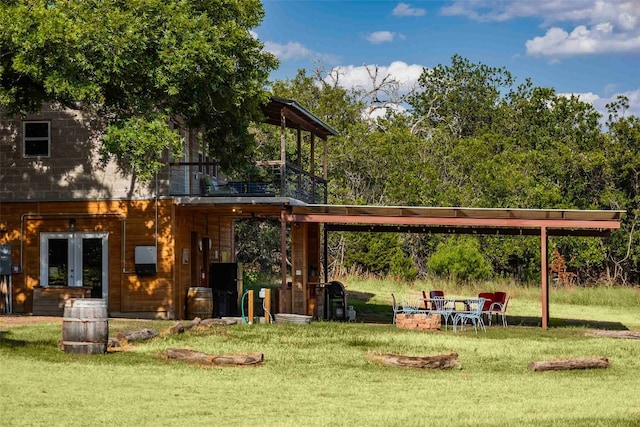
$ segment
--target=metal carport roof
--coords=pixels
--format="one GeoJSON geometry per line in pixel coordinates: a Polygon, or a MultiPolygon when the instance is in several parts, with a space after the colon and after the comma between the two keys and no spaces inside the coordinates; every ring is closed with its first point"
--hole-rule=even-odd
{"type": "Polygon", "coordinates": [[[541,235],[541,256],[542,328],[547,329],[549,320],[548,273],[547,247],[549,235],[568,235],[602,237],[609,236],[610,230],[620,228],[620,222],[626,211],[620,210],[531,209],[491,208],[375,206],[344,205],[304,205],[288,207],[288,213],[283,213],[283,221],[325,223],[327,231],[363,231],[445,233],[524,235],[541,235]]]}

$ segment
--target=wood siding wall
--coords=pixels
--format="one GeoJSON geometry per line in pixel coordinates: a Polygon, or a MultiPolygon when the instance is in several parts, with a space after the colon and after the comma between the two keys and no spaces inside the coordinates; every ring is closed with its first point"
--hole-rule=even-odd
{"type": "Polygon", "coordinates": [[[318,280],[320,261],[320,228],[319,224],[309,223],[293,223],[291,230],[291,249],[292,271],[291,306],[291,313],[317,316],[316,307],[316,287],[318,280]]]}
{"type": "Polygon", "coordinates": [[[40,234],[44,232],[70,232],[70,219],[75,221],[74,228],[76,232],[108,232],[108,308],[112,315],[119,316],[183,318],[186,293],[191,286],[200,286],[199,274],[193,278],[192,271],[198,272],[212,262],[235,262],[234,221],[233,217],[208,214],[174,206],[172,200],[142,201],[68,202],[21,202],[0,204],[0,221],[6,230],[0,234],[0,244],[10,244],[12,248],[12,264],[21,265],[22,273],[12,275],[14,294],[14,313],[31,313],[33,309],[33,290],[40,285],[40,234]],[[156,222],[157,226],[157,275],[141,276],[135,273],[134,255],[136,246],[156,246],[156,222]],[[211,243],[211,250],[193,253],[191,239],[192,233],[199,239],[206,237],[211,243]],[[207,259],[202,256],[206,251],[207,259]]]}
{"type": "Polygon", "coordinates": [[[176,207],[176,232],[175,243],[178,256],[176,263],[176,284],[175,288],[176,314],[177,318],[184,318],[186,314],[186,297],[190,287],[201,286],[200,275],[204,268],[205,280],[205,287],[209,282],[209,264],[219,262],[235,262],[234,217],[214,214],[182,207],[176,207]],[[201,251],[198,246],[198,240],[207,239],[211,244],[211,248],[204,247],[201,251]],[[197,241],[192,241],[192,235],[197,241]]]}

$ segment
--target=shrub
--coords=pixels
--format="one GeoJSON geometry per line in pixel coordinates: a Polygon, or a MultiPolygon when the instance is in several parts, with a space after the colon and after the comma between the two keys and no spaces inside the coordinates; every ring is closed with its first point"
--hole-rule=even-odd
{"type": "Polygon", "coordinates": [[[442,276],[447,276],[453,279],[467,280],[472,279],[486,279],[491,277],[493,272],[491,265],[480,250],[480,246],[477,239],[470,237],[453,237],[438,245],[435,251],[428,261],[428,267],[436,274],[442,276]]]}

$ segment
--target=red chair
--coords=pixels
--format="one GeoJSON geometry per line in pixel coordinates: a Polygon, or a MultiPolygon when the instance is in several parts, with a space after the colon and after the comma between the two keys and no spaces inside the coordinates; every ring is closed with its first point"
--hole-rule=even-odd
{"type": "MultiPolygon", "coordinates": [[[[431,290],[429,294],[429,299],[440,298],[444,298],[444,292],[440,290],[431,290]]],[[[437,308],[435,303],[433,301],[432,303],[432,310],[436,310],[437,308]]]]}
{"type": "Polygon", "coordinates": [[[485,300],[482,308],[482,312],[488,312],[489,309],[492,303],[495,302],[495,294],[493,293],[479,293],[478,296],[480,298],[485,298],[485,300]]]}
{"type": "Polygon", "coordinates": [[[504,292],[495,292],[494,295],[494,302],[501,303],[499,304],[504,304],[506,301],[507,294],[504,292]]]}
{"type": "Polygon", "coordinates": [[[496,320],[497,322],[498,316],[502,316],[503,327],[507,327],[506,314],[508,303],[510,299],[505,292],[494,292],[494,300],[489,309],[489,325],[491,325],[493,315],[496,314],[496,320]]]}
{"type": "Polygon", "coordinates": [[[490,293],[484,292],[486,293],[480,293],[478,294],[478,298],[484,298],[484,302],[482,307],[481,312],[483,316],[486,315],[489,320],[489,324],[491,324],[490,314],[490,310],[491,306],[494,301],[495,297],[494,293],[490,293]]]}

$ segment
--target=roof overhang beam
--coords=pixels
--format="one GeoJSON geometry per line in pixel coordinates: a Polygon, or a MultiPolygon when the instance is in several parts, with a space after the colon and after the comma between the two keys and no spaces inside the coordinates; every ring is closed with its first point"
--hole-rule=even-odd
{"type": "Polygon", "coordinates": [[[491,227],[514,228],[537,228],[541,227],[563,229],[617,229],[621,226],[619,220],[584,220],[562,219],[527,219],[505,218],[480,218],[458,217],[393,216],[360,215],[308,214],[290,213],[285,220],[289,222],[310,222],[314,223],[393,225],[453,226],[462,227],[491,227]]]}
{"type": "MultiPolygon", "coordinates": [[[[326,230],[332,232],[336,231],[341,232],[368,232],[383,233],[388,232],[418,234],[449,234],[472,235],[526,236],[541,236],[541,228],[517,228],[463,227],[451,227],[443,226],[439,227],[429,226],[384,225],[342,224],[326,224],[326,230]]],[[[549,229],[546,233],[550,236],[600,237],[610,237],[612,231],[608,229],[549,229]]]]}

